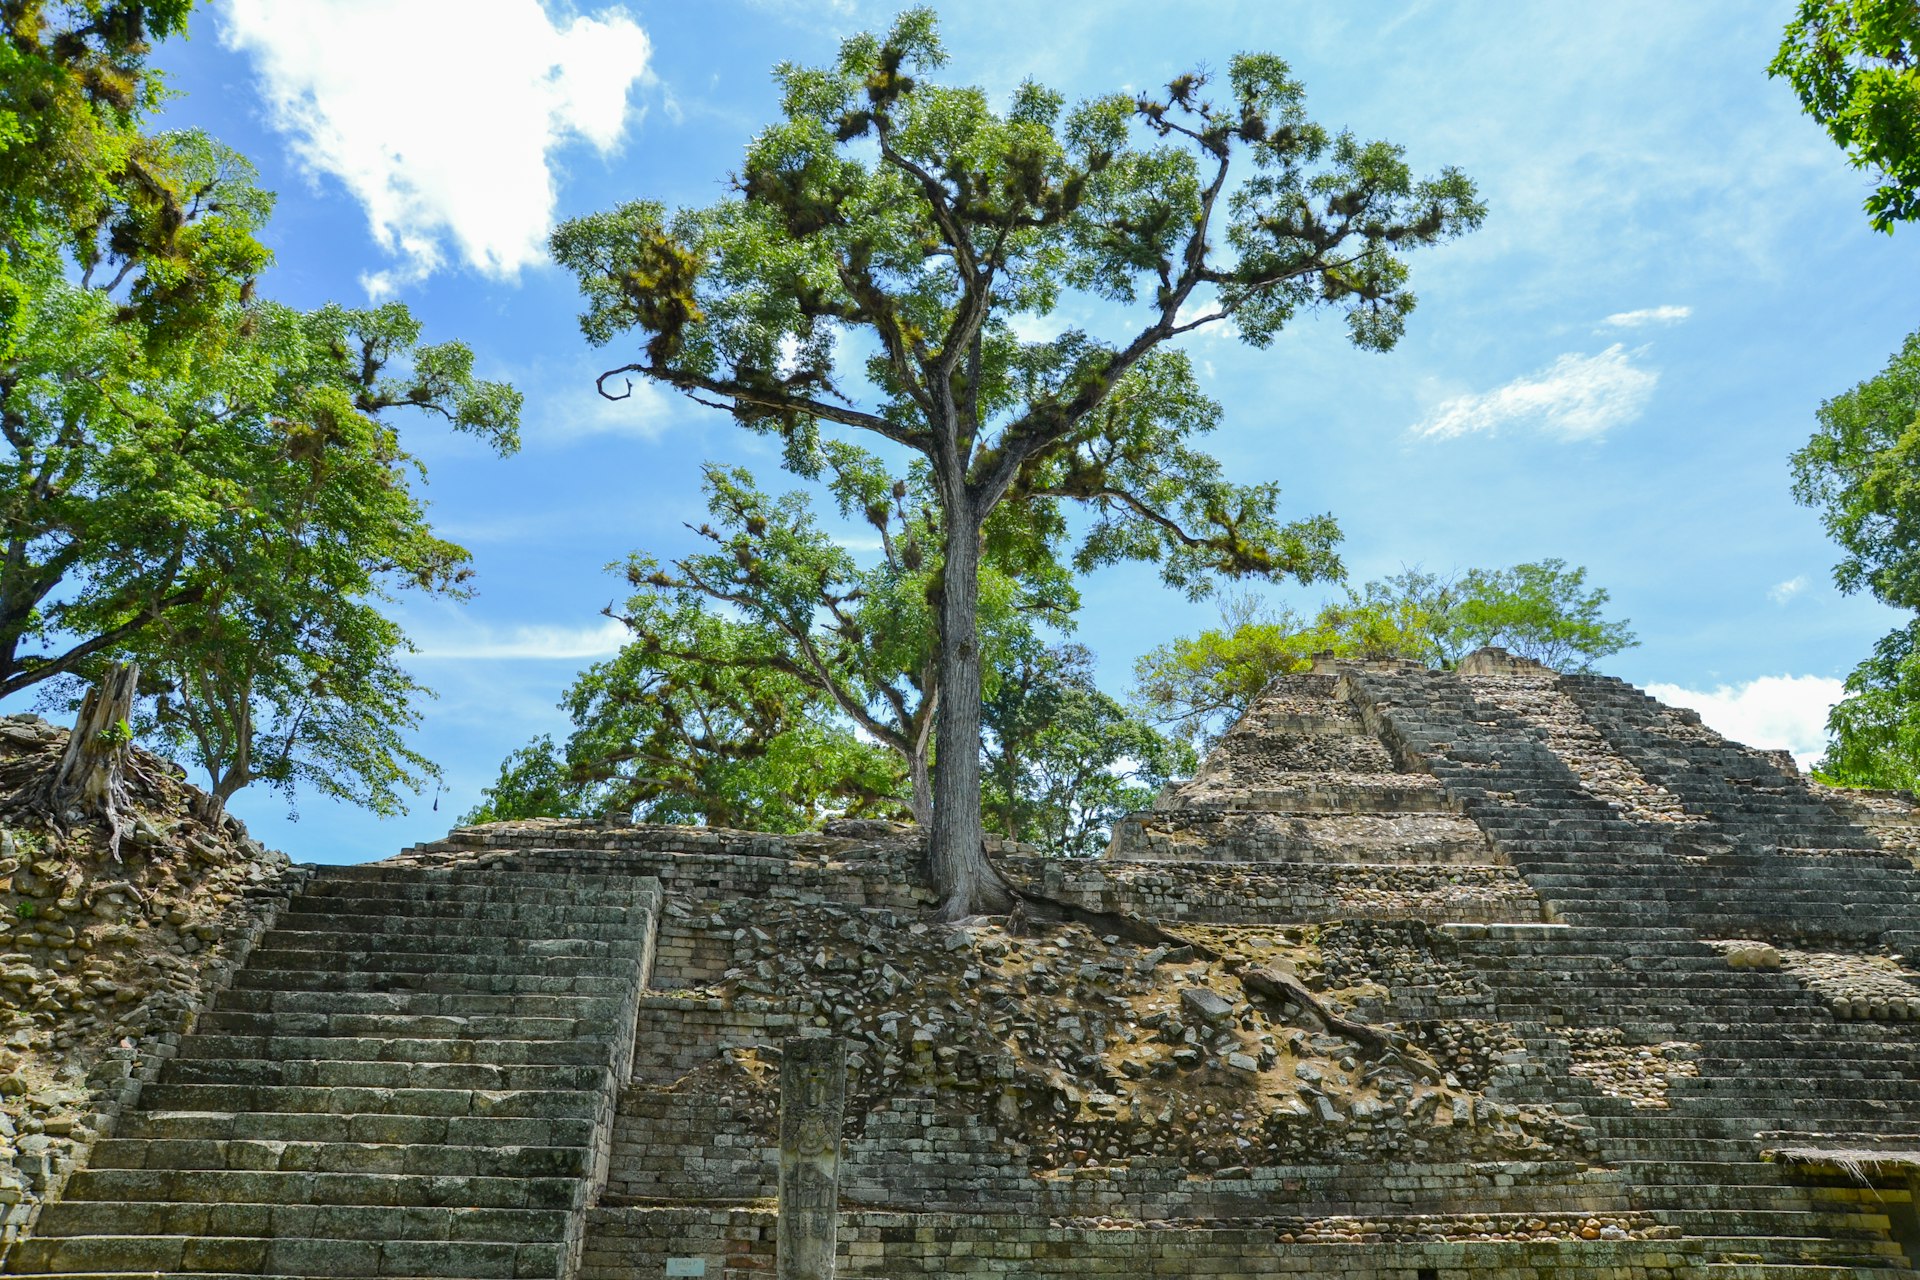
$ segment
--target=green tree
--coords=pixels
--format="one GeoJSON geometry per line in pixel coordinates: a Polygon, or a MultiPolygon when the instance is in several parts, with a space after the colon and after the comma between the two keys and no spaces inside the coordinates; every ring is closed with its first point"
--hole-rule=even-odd
{"type": "Polygon", "coordinates": [[[599,818],[605,811],[604,805],[596,811],[588,783],[575,782],[562,750],[549,735],[541,735],[524,747],[516,749],[503,762],[495,782],[483,789],[481,802],[458,819],[463,825],[536,818],[599,818]]]}
{"type": "Polygon", "coordinates": [[[1229,603],[1219,627],[1174,640],[1143,655],[1136,664],[1134,701],[1152,720],[1203,746],[1217,740],[1250,706],[1272,678],[1308,670],[1318,654],[1357,660],[1408,659],[1439,667],[1450,666],[1475,649],[1492,644],[1560,670],[1589,670],[1594,662],[1638,643],[1625,620],[1606,620],[1607,591],[1586,586],[1585,570],[1551,559],[1495,570],[1472,569],[1452,579],[1412,568],[1346,591],[1345,598],[1327,602],[1310,621],[1285,608],[1270,608],[1247,596],[1229,603]]]}
{"type": "Polygon", "coordinates": [[[764,627],[724,619],[696,606],[644,595],[638,605],[647,615],[636,620],[637,638],[613,658],[584,671],[562,701],[575,727],[562,748],[543,737],[509,757],[467,822],[532,817],[597,817],[612,811],[636,820],[687,822],[781,832],[802,830],[835,813],[887,815],[901,810],[899,766],[886,749],[861,740],[823,694],[781,669],[778,638],[764,627]],[[679,652],[699,652],[699,662],[671,656],[679,652]]]}
{"type": "Polygon", "coordinates": [[[13,516],[8,558],[0,574],[0,687],[10,692],[56,676],[85,676],[103,653],[135,656],[159,698],[143,721],[155,740],[206,770],[215,811],[241,787],[265,779],[289,793],[297,782],[387,814],[399,808],[398,791],[436,775],[430,764],[403,744],[422,690],[398,665],[406,637],[376,606],[402,587],[462,597],[470,571],[465,550],[434,535],[415,487],[424,471],[387,419],[405,410],[434,415],[509,452],[514,446],[520,397],[509,388],[473,378],[471,354],[460,344],[420,345],[420,325],[399,303],[358,311],[329,306],[311,314],[257,301],[236,310],[218,359],[192,363],[170,381],[146,365],[129,396],[75,399],[64,376],[18,385],[0,412],[16,447],[4,473],[13,516]]]}
{"type": "Polygon", "coordinates": [[[1265,606],[1253,595],[1235,595],[1223,602],[1221,624],[1190,637],[1179,637],[1142,655],[1136,662],[1133,702],[1154,722],[1164,726],[1180,740],[1207,746],[1239,718],[1274,677],[1310,669],[1314,654],[1326,646],[1326,639],[1291,609],[1265,606]]]}
{"type": "MultiPolygon", "coordinates": [[[[806,473],[824,479],[840,514],[865,526],[879,543],[879,555],[864,563],[817,521],[806,492],[768,497],[744,469],[704,468],[710,520],[692,530],[709,549],[678,558],[665,568],[644,554],[631,558],[626,575],[637,593],[624,619],[651,653],[676,662],[720,666],[746,661],[769,664],[822,697],[869,737],[897,754],[908,779],[916,821],[931,822],[932,727],[941,696],[929,587],[941,570],[942,542],[938,510],[925,467],[910,468],[906,478],[892,479],[878,458],[845,442],[823,441],[805,466],[806,473]],[[652,619],[678,619],[684,609],[732,608],[772,642],[747,652],[714,651],[660,634],[652,619]]],[[[989,531],[981,572],[980,638],[988,663],[1029,638],[1036,619],[1064,624],[1078,603],[1070,582],[1049,553],[1045,535],[1002,519],[989,531]]]]}
{"type": "Polygon", "coordinates": [[[418,324],[398,305],[358,312],[331,306],[307,315],[254,298],[254,279],[270,260],[259,236],[273,205],[245,159],[198,132],[148,132],[148,118],[164,89],[145,64],[150,40],[183,31],[191,0],[5,0],[0,31],[0,431],[9,446],[0,468],[0,695],[39,686],[55,695],[119,658],[139,658],[150,698],[141,721],[155,741],[206,768],[216,810],[239,787],[263,778],[289,790],[297,780],[386,812],[433,768],[401,742],[422,691],[397,665],[406,639],[377,607],[398,586],[459,595],[468,572],[465,551],[434,536],[415,490],[421,472],[386,420],[405,408],[434,412],[510,451],[520,402],[511,388],[474,379],[464,345],[421,345],[418,324]]]}
{"type": "Polygon", "coordinates": [[[1920,331],[1908,336],[1881,373],[1821,405],[1815,434],[1791,459],[1794,497],[1802,504],[1819,510],[1824,528],[1846,554],[1834,570],[1836,584],[1847,594],[1865,590],[1884,603],[1900,609],[1920,609],[1920,331]]]}
{"type": "Polygon", "coordinates": [[[146,134],[142,127],[162,88],[145,66],[150,40],[183,30],[192,0],[65,0],[7,0],[0,4],[0,358],[5,358],[24,326],[25,303],[49,271],[70,263],[88,284],[121,289],[126,311],[115,322],[138,326],[153,336],[179,337],[206,309],[234,296],[267,260],[255,236],[265,205],[245,172],[237,186],[205,163],[218,149],[198,134],[146,134]]]}
{"type": "Polygon", "coordinates": [[[439,767],[406,744],[407,735],[420,724],[419,702],[430,695],[398,662],[409,647],[399,626],[365,601],[320,592],[295,605],[277,590],[269,603],[231,597],[218,609],[168,617],[142,638],[144,702],[138,725],[141,737],[178,760],[198,765],[207,777],[203,817],[215,821],[233,795],[256,782],[266,782],[292,802],[298,786],[388,816],[404,811],[401,791],[416,791],[442,775],[439,767]]]}
{"type": "MultiPolygon", "coordinates": [[[[1835,583],[1848,594],[1866,591],[1889,607],[1920,611],[1920,332],[1908,337],[1881,373],[1820,406],[1816,433],[1791,459],[1794,498],[1819,511],[1824,526],[1845,553],[1834,571],[1835,583]]],[[[1887,635],[1846,681],[1847,695],[1829,715],[1829,748],[1818,772],[1841,785],[1910,787],[1920,764],[1920,662],[1915,649],[1915,623],[1887,635]]]]}
{"type": "Polygon", "coordinates": [[[645,201],[563,225],[552,238],[555,257],[578,275],[587,303],[582,329],[597,346],[637,330],[639,357],[601,375],[602,391],[637,373],[729,409],[742,424],[783,438],[791,461],[808,456],[823,425],[870,432],[926,460],[941,513],[942,569],[931,585],[941,705],[936,727],[930,864],[945,918],[1008,907],[1012,897],[984,856],[979,753],[983,653],[977,627],[982,543],[991,515],[1004,506],[1054,513],[1064,500],[1090,504],[1095,523],[1073,558],[1082,570],[1123,557],[1157,560],[1168,583],[1201,593],[1214,573],[1313,578],[1338,571],[1330,518],[1281,523],[1273,485],[1234,486],[1192,441],[1218,417],[1171,341],[1228,320],[1242,339],[1263,347],[1301,310],[1341,309],[1358,345],[1392,347],[1413,304],[1402,254],[1475,226],[1483,215],[1471,184],[1455,170],[1416,182],[1397,147],[1331,134],[1305,117],[1300,86],[1277,57],[1235,57],[1218,100],[1204,75],[1181,75],[1161,95],[1098,97],[1068,112],[1061,96],[1029,82],[998,112],[979,89],[940,85],[930,77],[945,62],[929,9],[902,14],[887,37],[855,36],[830,68],[780,67],[784,116],[754,139],[729,199],[678,215],[645,201]],[[1112,340],[1073,330],[1051,341],[1022,341],[1011,318],[1053,313],[1070,290],[1085,300],[1140,307],[1138,324],[1112,340]],[[1253,168],[1230,190],[1236,156],[1253,168]]]}
{"type": "Polygon", "coordinates": [[[1498,570],[1471,569],[1454,584],[1439,630],[1443,662],[1450,665],[1476,648],[1492,645],[1559,670],[1590,670],[1595,662],[1638,643],[1626,620],[1609,621],[1602,615],[1611,595],[1603,588],[1587,588],[1584,567],[1569,568],[1563,560],[1549,559],[1498,570]]]}
{"type": "Polygon", "coordinates": [[[1920,218],[1920,5],[1911,0],[1802,0],[1768,72],[1789,79],[1804,108],[1846,152],[1854,167],[1877,170],[1878,184],[1863,204],[1877,230],[1890,233],[1896,223],[1920,218]]]}
{"type": "Polygon", "coordinates": [[[1813,771],[1817,779],[1835,786],[1920,790],[1920,621],[1891,632],[1877,643],[1873,654],[1850,674],[1845,685],[1846,696],[1829,712],[1827,750],[1813,771]]]}
{"type": "Polygon", "coordinates": [[[1195,761],[1191,749],[1163,735],[1095,685],[1092,653],[1081,645],[1038,646],[1030,644],[990,680],[982,714],[987,817],[1004,836],[1035,844],[1052,857],[1094,857],[1104,852],[1114,820],[1148,806],[1168,779],[1191,771],[1195,761]]]}

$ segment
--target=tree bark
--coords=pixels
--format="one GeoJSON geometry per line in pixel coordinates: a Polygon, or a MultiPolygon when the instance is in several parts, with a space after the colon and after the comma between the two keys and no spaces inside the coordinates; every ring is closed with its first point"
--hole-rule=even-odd
{"type": "Polygon", "coordinates": [[[909,756],[909,768],[911,791],[911,808],[914,821],[924,830],[931,828],[934,809],[930,764],[926,747],[923,745],[909,756]]]}
{"type": "Polygon", "coordinates": [[[977,632],[980,520],[969,502],[950,501],[946,511],[945,554],[939,603],[939,683],[941,702],[936,723],[933,808],[929,858],[934,888],[940,899],[939,919],[954,920],[975,914],[999,914],[1011,909],[1014,898],[986,856],[981,803],[980,742],[981,710],[981,656],[977,632]]]}
{"type": "Polygon", "coordinates": [[[99,815],[109,827],[109,857],[117,863],[121,840],[132,828],[131,801],[125,778],[132,746],[126,727],[130,720],[137,679],[137,664],[116,664],[86,693],[62,758],[48,785],[48,801],[57,818],[74,809],[99,815]]]}
{"type": "Polygon", "coordinates": [[[1015,745],[1010,739],[1000,742],[1004,763],[1005,807],[1004,832],[1007,839],[1017,841],[1019,837],[1017,817],[1017,790],[1018,768],[1015,745]]]}

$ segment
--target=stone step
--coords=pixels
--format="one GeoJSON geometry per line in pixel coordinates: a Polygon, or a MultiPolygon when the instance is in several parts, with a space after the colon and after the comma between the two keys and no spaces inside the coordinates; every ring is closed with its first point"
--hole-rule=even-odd
{"type": "Polygon", "coordinates": [[[516,995],[570,994],[618,996],[631,987],[631,977],[607,976],[595,973],[562,976],[545,973],[489,974],[430,972],[395,973],[381,971],[282,969],[254,965],[253,958],[236,975],[231,989],[330,992],[408,992],[516,995]]]}
{"type": "Polygon", "coordinates": [[[456,885],[398,881],[333,884],[312,881],[295,899],[294,908],[324,913],[336,908],[350,911],[356,903],[366,903],[370,914],[381,914],[445,908],[458,911],[501,912],[558,910],[562,912],[624,910],[633,902],[634,878],[625,878],[622,889],[559,889],[526,882],[516,883],[510,875],[489,884],[456,885]]]}
{"type": "Polygon", "coordinates": [[[412,1116],[542,1118],[593,1115],[599,1095],[591,1090],[526,1090],[496,1091],[468,1089],[324,1087],[210,1084],[152,1084],[142,1091],[142,1106],[151,1110],[257,1112],[354,1116],[374,1114],[412,1116]]]}
{"type": "Polygon", "coordinates": [[[127,1139],[187,1139],[330,1143],[415,1144],[424,1146],[529,1147],[565,1146],[584,1147],[593,1139],[594,1121],[586,1116],[523,1117],[368,1114],[307,1114],[291,1112],[241,1112],[214,1110],[165,1110],[144,1108],[122,1118],[116,1134],[127,1139]]]}
{"type": "Polygon", "coordinates": [[[382,1089],[478,1090],[501,1091],[598,1089],[604,1081],[608,1066],[507,1065],[483,1063],[429,1063],[231,1058],[219,1059],[176,1059],[166,1064],[158,1080],[163,1084],[285,1085],[307,1087],[360,1087],[382,1089]]]}
{"type": "Polygon", "coordinates": [[[1769,1069],[1790,1063],[1803,1080],[1820,1079],[1824,1086],[1843,1091],[1854,1085],[1910,1084],[1916,1080],[1916,1057],[1912,1054],[1890,1054],[1882,1058],[1807,1056],[1794,1055],[1789,1047],[1775,1045],[1770,1058],[1758,1054],[1737,1058],[1696,1056],[1694,1063],[1700,1073],[1698,1077],[1682,1077],[1688,1089],[1704,1093],[1724,1090],[1761,1091],[1795,1087],[1793,1082],[1783,1081],[1769,1069]]]}
{"type": "Polygon", "coordinates": [[[131,1273],[147,1276],[224,1274],[323,1277],[463,1277],[469,1280],[506,1280],[513,1277],[558,1276],[564,1251],[559,1244],[468,1241],[344,1240],[301,1238],[150,1236],[97,1236],[66,1239],[30,1239],[19,1242],[7,1257],[8,1271],[18,1275],[61,1275],[131,1273]]]}
{"type": "Polygon", "coordinates": [[[1797,1236],[1703,1234],[1689,1237],[1689,1241],[1703,1248],[1708,1256],[1754,1254],[1771,1255],[1781,1262],[1863,1266],[1903,1266],[1907,1260],[1899,1245],[1890,1239],[1801,1237],[1797,1236]]]}
{"type": "MultiPolygon", "coordinates": [[[[344,915],[284,914],[277,919],[272,936],[285,935],[333,941],[334,945],[360,945],[361,940],[403,936],[407,938],[473,944],[530,940],[608,941],[627,944],[645,935],[646,922],[582,922],[563,919],[497,919],[483,913],[447,916],[398,912],[380,915],[344,915]]],[[[448,949],[465,950],[465,945],[448,949]]]]}
{"type": "Polygon", "coordinates": [[[520,1176],[500,1177],[258,1170],[140,1169],[87,1169],[73,1175],[62,1202],[129,1201],[210,1204],[417,1206],[438,1208],[569,1209],[584,1189],[577,1179],[520,1176]]]}
{"type": "MultiPolygon", "coordinates": [[[[1797,1109],[1785,1107],[1777,1114],[1728,1113],[1719,1115],[1706,1108],[1668,1111],[1677,1132],[1687,1137],[1749,1139],[1756,1133],[1774,1131],[1817,1114],[1823,1121],[1865,1134],[1896,1132],[1911,1126],[1913,1107],[1910,1103],[1890,1104],[1876,1109],[1854,1104],[1844,1109],[1824,1106],[1816,1098],[1803,1101],[1797,1109]]],[[[1630,1119],[1589,1114],[1587,1122],[1598,1137],[1644,1137],[1659,1131],[1650,1124],[1630,1119]]]]}
{"type": "Polygon", "coordinates": [[[1790,1238],[1833,1238],[1847,1240],[1869,1239],[1885,1245],[1892,1221],[1883,1213],[1812,1209],[1752,1208],[1701,1208],[1681,1206],[1657,1210],[1656,1217],[1662,1224],[1680,1227],[1689,1237],[1710,1236],[1734,1236],[1775,1239],[1790,1238]]]}
{"type": "Polygon", "coordinates": [[[542,1039],[569,1039],[605,1035],[605,1020],[553,1017],[485,1015],[471,1016],[383,1014],[270,1013],[260,1014],[217,1009],[202,1019],[200,1026],[219,1034],[246,1036],[315,1036],[386,1037],[419,1039],[452,1038],[535,1040],[542,1039]]]}
{"type": "Polygon", "coordinates": [[[222,1012],[372,1014],[419,1016],[532,1016],[613,1019],[621,1003],[617,995],[549,994],[526,995],[478,993],[404,992],[326,992],[231,989],[218,996],[217,1008],[222,1012]]]}
{"type": "Polygon", "coordinates": [[[1671,1078],[1668,1100],[1676,1106],[1682,1098],[1698,1102],[1745,1100],[1761,1110],[1787,1103],[1812,1106],[1809,1115],[1819,1114],[1822,1104],[1884,1100],[1914,1101],[1920,1098],[1920,1079],[1905,1077],[1855,1079],[1836,1075],[1819,1077],[1817,1097],[1806,1092],[1816,1083],[1790,1054],[1779,1055],[1775,1065],[1800,1073],[1793,1079],[1766,1074],[1764,1063],[1754,1063],[1740,1077],[1678,1076],[1671,1078]]]}
{"type": "Polygon", "coordinates": [[[636,907],[624,902],[529,901],[527,895],[515,895],[492,901],[479,900],[302,894],[278,918],[291,927],[327,928],[329,921],[342,919],[361,920],[399,917],[450,921],[479,919],[504,924],[626,925],[632,921],[636,907]]]}
{"type": "Polygon", "coordinates": [[[601,1040],[552,1039],[355,1037],[351,1036],[254,1036],[200,1033],[182,1039],[177,1061],[241,1059],[316,1060],[416,1063],[547,1064],[566,1066],[602,1065],[610,1060],[610,1046],[601,1040]]]}
{"type": "Polygon", "coordinates": [[[566,1237],[569,1209],[517,1209],[354,1204],[204,1203],[64,1200],[44,1209],[35,1227],[35,1238],[46,1240],[84,1236],[158,1236],[308,1238],[358,1240],[473,1240],[503,1242],[555,1243],[566,1237]]]}
{"type": "Polygon", "coordinates": [[[302,893],[319,897],[332,892],[367,892],[367,885],[393,886],[406,891],[399,896],[431,892],[454,894],[471,892],[502,891],[522,899],[526,890],[546,891],[583,901],[606,900],[609,896],[635,897],[639,880],[637,876],[597,871],[576,874],[544,870],[489,868],[411,868],[372,863],[323,868],[302,893]],[[335,886],[355,886],[350,891],[335,886]]]}
{"type": "Polygon", "coordinates": [[[1612,1163],[1635,1188],[1670,1187],[1682,1190],[1694,1187],[1735,1186],[1746,1188],[1789,1188],[1810,1193],[1812,1189],[1793,1181],[1785,1168],[1774,1162],[1757,1160],[1739,1161],[1699,1161],[1683,1158],[1642,1160],[1620,1160],[1612,1163]]]}
{"type": "Polygon", "coordinates": [[[534,935],[468,937],[464,935],[438,935],[410,930],[404,920],[388,919],[386,931],[344,933],[273,928],[260,940],[260,949],[267,952],[312,952],[363,956],[534,957],[540,958],[625,956],[634,952],[633,940],[625,938],[606,940],[585,937],[534,935]]]}
{"type": "Polygon", "coordinates": [[[298,950],[264,944],[249,957],[249,964],[257,963],[264,968],[313,972],[348,971],[394,979],[407,974],[429,974],[587,976],[614,977],[621,962],[630,963],[630,955],[593,955],[517,953],[465,954],[394,951],[379,949],[333,950],[298,950]]]}
{"type": "Polygon", "coordinates": [[[89,1157],[90,1169],[250,1170],[325,1173],[417,1174],[444,1177],[511,1177],[578,1178],[586,1176],[589,1155],[584,1147],[433,1145],[421,1143],[291,1142],[265,1139],[113,1138],[96,1141],[89,1157]]]}

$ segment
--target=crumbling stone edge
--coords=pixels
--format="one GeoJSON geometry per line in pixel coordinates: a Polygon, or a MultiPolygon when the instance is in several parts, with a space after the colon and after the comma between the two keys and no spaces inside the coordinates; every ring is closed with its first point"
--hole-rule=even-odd
{"type": "MultiPolygon", "coordinates": [[[[142,1088],[156,1078],[167,1060],[177,1055],[180,1042],[230,986],[261,937],[276,924],[280,914],[319,869],[314,864],[292,864],[282,868],[272,881],[243,888],[239,925],[219,938],[222,953],[201,968],[199,989],[177,1027],[148,1038],[136,1048],[113,1048],[91,1067],[87,1079],[93,1109],[82,1122],[94,1137],[76,1144],[61,1166],[38,1171],[21,1167],[20,1157],[0,1162],[0,1173],[14,1171],[22,1188],[40,1183],[39,1195],[21,1194],[15,1203],[0,1202],[0,1271],[15,1243],[30,1232],[43,1206],[58,1200],[71,1175],[86,1168],[93,1141],[112,1136],[122,1115],[137,1106],[142,1088]]],[[[0,1179],[0,1193],[7,1191],[0,1179]]]]}

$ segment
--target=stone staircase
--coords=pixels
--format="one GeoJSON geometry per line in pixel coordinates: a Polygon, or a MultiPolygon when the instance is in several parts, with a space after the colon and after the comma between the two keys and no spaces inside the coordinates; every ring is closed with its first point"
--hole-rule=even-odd
{"type": "Polygon", "coordinates": [[[1833,808],[1770,755],[1731,744],[1619,681],[1538,671],[1478,680],[1421,671],[1353,671],[1348,693],[1405,765],[1427,768],[1541,896],[1560,925],[1456,928],[1460,954],[1496,994],[1490,1016],[1516,1028],[1545,1072],[1507,1089],[1512,1100],[1578,1100],[1605,1161],[1626,1175],[1632,1202],[1707,1251],[1700,1275],[1789,1278],[1908,1275],[1916,1225],[1910,1188],[1820,1183],[1768,1159],[1770,1134],[1796,1129],[1837,1150],[1896,1139],[1920,1126],[1920,1038],[1910,1024],[1837,1022],[1822,1000],[1787,972],[1735,968],[1703,938],[1750,938],[1867,948],[1912,930],[1920,884],[1906,858],[1879,854],[1872,835],[1833,808]],[[1632,1045],[1690,1042],[1692,1075],[1670,1075],[1663,1108],[1603,1095],[1571,1075],[1567,1036],[1594,1025],[1625,1029],[1632,1045]]]}
{"type": "Polygon", "coordinates": [[[629,1074],[637,1007],[652,949],[661,895],[655,879],[499,870],[420,870],[378,865],[321,869],[263,939],[217,1004],[68,1187],[0,1266],[4,1275],[91,1278],[169,1275],[347,1277],[565,1278],[577,1264],[587,1209],[604,1174],[619,1086],[629,1074]]]}

